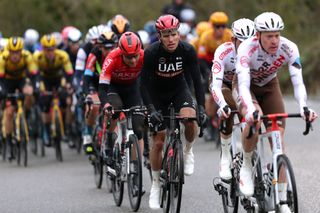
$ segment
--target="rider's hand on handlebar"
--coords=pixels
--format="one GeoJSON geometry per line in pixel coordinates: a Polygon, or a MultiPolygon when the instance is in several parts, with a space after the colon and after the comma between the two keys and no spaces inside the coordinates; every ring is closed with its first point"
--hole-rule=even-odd
{"type": "Polygon", "coordinates": [[[151,106],[150,104],[148,108],[149,120],[149,124],[151,128],[152,126],[152,128],[156,126],[162,122],[163,121],[163,117],[161,113],[157,111],[156,111],[155,107],[151,104],[151,106]]]}
{"type": "Polygon", "coordinates": [[[313,122],[318,116],[316,112],[312,109],[307,107],[304,107],[300,109],[300,113],[303,119],[308,121],[313,122]]]}
{"type": "Polygon", "coordinates": [[[107,102],[107,104],[106,102],[103,108],[103,111],[108,113],[111,112],[113,114],[114,113],[113,108],[111,104],[107,102]]]}
{"type": "Polygon", "coordinates": [[[251,111],[251,110],[247,112],[245,116],[245,120],[248,124],[252,126],[252,125],[260,120],[260,115],[258,111],[257,110],[251,111]]]}
{"type": "Polygon", "coordinates": [[[208,123],[208,117],[205,112],[205,108],[202,106],[200,104],[198,108],[199,112],[199,125],[204,128],[206,128],[208,123]]]}
{"type": "Polygon", "coordinates": [[[227,105],[224,106],[219,108],[217,114],[218,112],[218,115],[221,120],[225,120],[225,119],[229,118],[229,117],[231,113],[231,108],[227,105]]]}

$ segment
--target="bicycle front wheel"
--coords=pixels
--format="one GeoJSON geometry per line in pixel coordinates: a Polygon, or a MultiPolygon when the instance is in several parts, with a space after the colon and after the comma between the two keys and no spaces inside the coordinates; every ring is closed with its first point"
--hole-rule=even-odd
{"type": "Polygon", "coordinates": [[[23,115],[21,115],[19,122],[19,129],[16,131],[19,131],[19,141],[17,141],[17,161],[18,165],[21,165],[21,160],[23,160],[23,164],[26,168],[27,167],[28,159],[28,152],[27,148],[28,136],[28,129],[26,121],[23,115]]]}
{"type": "Polygon", "coordinates": [[[141,201],[142,193],[142,167],[141,158],[140,147],[136,135],[130,135],[129,138],[128,146],[129,158],[130,165],[129,166],[129,174],[127,175],[127,179],[128,193],[131,207],[133,211],[137,211],[139,209],[141,201]]]}
{"type": "Polygon", "coordinates": [[[113,176],[112,179],[112,191],[114,199],[115,202],[117,206],[120,206],[122,203],[123,197],[124,183],[122,180],[122,175],[123,177],[122,170],[122,160],[120,150],[120,148],[118,144],[116,144],[113,151],[113,165],[115,172],[114,178],[113,176]]]}
{"type": "Polygon", "coordinates": [[[286,182],[281,184],[285,184],[286,187],[284,187],[285,191],[284,192],[279,190],[277,193],[278,193],[280,200],[280,201],[279,205],[276,205],[276,201],[275,199],[276,212],[280,212],[281,205],[288,205],[288,206],[291,211],[292,212],[297,213],[298,211],[298,199],[296,185],[293,169],[289,160],[287,156],[283,154],[279,156],[278,157],[277,161],[278,179],[278,187],[281,181],[280,178],[286,182]]]}
{"type": "Polygon", "coordinates": [[[56,159],[61,162],[63,161],[61,145],[61,141],[63,133],[62,118],[61,116],[60,118],[60,112],[58,111],[54,111],[54,123],[51,125],[54,125],[55,134],[54,139],[54,143],[56,155],[56,159]]]}
{"type": "Polygon", "coordinates": [[[170,163],[170,178],[169,176],[170,184],[170,212],[175,213],[176,213],[180,212],[182,193],[182,189],[184,181],[184,171],[183,154],[183,150],[181,141],[176,141],[175,144],[173,155],[171,158],[170,163]]]}

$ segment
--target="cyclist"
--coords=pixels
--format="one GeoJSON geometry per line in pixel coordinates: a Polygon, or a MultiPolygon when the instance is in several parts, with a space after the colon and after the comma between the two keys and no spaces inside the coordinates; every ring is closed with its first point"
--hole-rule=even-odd
{"type": "Polygon", "coordinates": [[[230,149],[231,141],[231,137],[233,122],[233,116],[230,115],[231,110],[236,110],[236,105],[233,99],[232,94],[232,82],[235,72],[235,64],[237,49],[241,42],[250,37],[255,36],[255,31],[254,22],[248,19],[243,18],[237,20],[233,23],[231,28],[233,33],[232,42],[227,42],[219,46],[215,52],[211,72],[212,70],[212,81],[210,85],[210,90],[214,100],[216,104],[214,104],[215,111],[219,110],[218,111],[218,115],[222,120],[227,119],[226,124],[226,130],[220,133],[221,142],[221,146],[220,167],[219,174],[221,178],[227,180],[232,178],[230,169],[231,161],[230,149]]]}
{"type": "MultiPolygon", "coordinates": [[[[204,95],[203,88],[201,84],[200,74],[195,49],[189,44],[179,40],[179,35],[178,30],[179,26],[179,22],[177,18],[171,15],[163,15],[158,18],[156,25],[160,41],[152,44],[145,52],[144,64],[141,76],[141,91],[143,99],[149,110],[151,126],[159,125],[159,131],[153,137],[153,145],[150,154],[150,158],[153,178],[149,201],[150,208],[155,209],[160,208],[159,198],[160,188],[159,178],[161,165],[161,157],[162,149],[165,137],[165,125],[161,115],[158,110],[168,114],[168,106],[172,101],[176,110],[183,117],[196,117],[196,106],[184,76],[189,72],[193,79],[200,118],[200,123],[203,123],[205,119],[204,106],[204,95]]],[[[185,124],[185,136],[187,140],[184,150],[184,169],[185,175],[191,175],[194,170],[194,158],[192,148],[197,132],[196,122],[190,121],[185,124]]]]}
{"type": "Polygon", "coordinates": [[[129,20],[122,15],[120,14],[118,14],[113,17],[112,22],[111,28],[113,32],[117,34],[118,38],[120,38],[120,37],[123,33],[128,31],[130,27],[130,23],[129,20]]]}
{"type": "MultiPolygon", "coordinates": [[[[232,34],[231,29],[227,28],[228,20],[228,16],[223,12],[215,12],[211,14],[209,21],[213,27],[205,32],[201,35],[199,42],[198,54],[199,60],[200,69],[203,79],[204,88],[208,88],[208,84],[211,74],[210,69],[212,65],[212,60],[217,47],[221,44],[225,42],[231,41],[232,34]]],[[[212,107],[214,102],[214,100],[210,94],[206,99],[206,110],[207,114],[211,119],[210,125],[208,127],[207,132],[205,132],[205,140],[212,141],[215,137],[216,132],[214,126],[216,113],[212,107]]]]}
{"type": "MultiPolygon", "coordinates": [[[[32,99],[33,89],[30,83],[26,80],[27,70],[32,77],[36,76],[38,69],[32,58],[32,54],[28,50],[23,50],[24,44],[22,37],[10,37],[7,44],[7,49],[0,56],[0,97],[5,98],[7,93],[14,93],[18,90],[26,95],[24,100],[24,104],[26,109],[26,115],[29,114],[32,104],[32,99]]],[[[10,159],[14,158],[12,146],[13,119],[15,103],[11,100],[9,100],[6,105],[5,113],[3,118],[4,120],[3,136],[6,138],[6,142],[11,148],[10,152],[11,154],[10,159]]]]}
{"type": "MultiPolygon", "coordinates": [[[[307,94],[302,75],[302,67],[300,61],[299,51],[297,45],[291,41],[281,36],[281,32],[285,26],[282,19],[279,15],[272,12],[264,12],[255,18],[254,22],[257,32],[256,36],[248,39],[239,46],[238,51],[236,66],[237,79],[234,83],[234,87],[238,89],[239,93],[238,101],[239,105],[239,110],[248,123],[243,132],[243,163],[240,172],[240,191],[246,196],[252,196],[254,192],[254,185],[252,177],[252,164],[251,162],[253,150],[258,140],[258,131],[249,139],[245,138],[248,134],[250,125],[255,125],[255,119],[252,113],[258,110],[260,114],[281,113],[285,112],[283,100],[277,76],[277,72],[284,64],[288,64],[288,67],[294,89],[294,94],[299,106],[301,114],[303,118],[312,121],[317,118],[317,114],[310,108],[310,115],[307,119],[305,116],[303,107],[307,107],[307,94]]],[[[280,192],[279,196],[281,202],[286,200],[286,191],[287,184],[280,178],[278,186],[280,192]]],[[[287,204],[282,204],[279,212],[291,212],[287,204]]],[[[283,119],[280,123],[282,127],[280,131],[283,140],[285,122],[283,119]]],[[[261,126],[259,121],[256,125],[257,129],[261,126]]],[[[269,130],[268,123],[264,123],[269,130]]]]}
{"type": "MultiPolygon", "coordinates": [[[[109,31],[101,34],[97,40],[98,46],[93,49],[89,55],[86,65],[84,76],[83,88],[84,94],[88,94],[86,98],[89,98],[96,102],[100,101],[97,92],[98,92],[99,80],[99,76],[101,72],[101,68],[105,58],[113,49],[117,47],[118,43],[118,39],[115,33],[111,31],[109,31]]],[[[93,105],[90,115],[86,119],[86,124],[83,136],[83,144],[86,154],[92,154],[93,149],[92,146],[92,129],[96,118],[99,112],[99,106],[93,105]]],[[[87,106],[85,114],[88,114],[89,109],[87,106]]]]}
{"type": "MultiPolygon", "coordinates": [[[[138,78],[142,68],[144,56],[144,52],[141,48],[141,44],[140,40],[136,34],[130,31],[123,33],[119,40],[119,47],[109,53],[104,61],[102,71],[99,80],[99,97],[105,110],[110,105],[115,109],[129,108],[135,106],[142,106],[142,101],[138,85],[138,78]]],[[[138,113],[133,115],[132,120],[133,126],[133,130],[138,139],[140,147],[143,154],[143,138],[144,118],[143,114],[138,113]]],[[[106,153],[108,157],[110,157],[112,147],[111,140],[108,140],[106,153]]],[[[119,113],[115,113],[111,122],[114,128],[115,121],[119,118],[119,113]]],[[[112,131],[108,133],[108,138],[113,138],[112,131]]],[[[109,158],[107,163],[111,163],[109,158]]]]}
{"type": "Polygon", "coordinates": [[[197,52],[199,48],[199,41],[201,36],[204,32],[208,30],[212,27],[210,23],[206,21],[202,21],[197,24],[195,29],[196,33],[196,37],[193,38],[189,43],[194,47],[197,52]]]}
{"type": "Polygon", "coordinates": [[[68,31],[68,36],[67,34],[68,40],[67,45],[64,50],[68,53],[69,57],[73,67],[74,70],[75,68],[75,66],[77,57],[77,53],[79,49],[82,42],[81,40],[82,36],[82,34],[80,30],[76,28],[73,28],[68,31]]]}
{"type": "MultiPolygon", "coordinates": [[[[74,72],[68,54],[64,51],[56,48],[56,41],[53,35],[47,34],[42,37],[40,41],[43,49],[42,51],[37,51],[34,55],[34,59],[38,66],[40,71],[41,86],[40,90],[45,91],[49,91],[58,90],[61,86],[67,89],[71,87],[71,79],[74,72]],[[65,79],[67,83],[63,80],[61,79],[65,79]]],[[[51,119],[49,111],[52,100],[44,94],[40,99],[40,107],[42,112],[43,124],[43,140],[46,146],[51,146],[50,135],[50,131],[51,119]]],[[[60,104],[64,112],[65,123],[66,129],[70,129],[71,121],[71,112],[70,105],[67,106],[67,100],[68,95],[64,91],[60,98],[60,104]]]]}

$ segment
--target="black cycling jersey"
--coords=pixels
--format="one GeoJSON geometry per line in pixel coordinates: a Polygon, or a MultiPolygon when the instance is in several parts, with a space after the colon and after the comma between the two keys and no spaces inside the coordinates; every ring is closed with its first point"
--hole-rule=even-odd
{"type": "Polygon", "coordinates": [[[176,94],[188,87],[184,75],[189,73],[192,78],[194,85],[196,98],[198,105],[204,106],[204,90],[201,84],[201,75],[199,69],[197,56],[193,47],[186,42],[180,41],[176,50],[172,53],[167,52],[163,47],[161,43],[157,42],[148,47],[145,51],[144,62],[141,75],[141,91],[144,102],[147,105],[151,104],[152,100],[150,96],[150,89],[152,94],[156,94],[162,97],[168,97],[172,94],[176,94]]]}

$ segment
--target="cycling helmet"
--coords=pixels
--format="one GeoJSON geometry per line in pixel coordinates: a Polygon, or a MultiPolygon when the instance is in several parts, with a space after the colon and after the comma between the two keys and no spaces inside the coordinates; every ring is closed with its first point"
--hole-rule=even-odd
{"type": "Polygon", "coordinates": [[[278,14],[271,12],[264,12],[255,18],[254,22],[256,30],[260,32],[267,31],[280,31],[284,29],[284,24],[282,19],[278,14]]]}
{"type": "Polygon", "coordinates": [[[202,33],[206,31],[207,30],[211,29],[212,26],[211,26],[209,22],[205,21],[203,21],[199,22],[196,26],[196,32],[199,37],[203,34],[202,33]]]}
{"type": "Polygon", "coordinates": [[[191,27],[186,23],[181,23],[179,28],[178,30],[180,34],[180,35],[185,36],[186,36],[190,33],[191,29],[191,27]]]}
{"type": "Polygon", "coordinates": [[[86,42],[90,42],[94,43],[94,41],[98,39],[101,33],[109,31],[111,31],[110,27],[109,27],[105,25],[97,25],[99,26],[94,26],[89,29],[87,34],[86,35],[86,42]]]}
{"type": "Polygon", "coordinates": [[[122,34],[119,40],[119,47],[121,50],[122,54],[127,55],[133,55],[139,53],[141,49],[141,45],[140,40],[137,35],[132,32],[126,32],[122,34]]]}
{"type": "Polygon", "coordinates": [[[60,32],[54,32],[50,34],[55,38],[56,44],[56,46],[58,46],[62,44],[63,40],[62,41],[62,36],[60,32]]]}
{"type": "Polygon", "coordinates": [[[10,51],[18,51],[22,50],[24,46],[23,39],[20,37],[10,37],[7,44],[7,49],[10,51]]]}
{"type": "Polygon", "coordinates": [[[39,38],[39,34],[36,30],[32,29],[27,29],[24,34],[24,42],[28,45],[33,45],[37,42],[39,38]]]}
{"type": "Polygon", "coordinates": [[[212,25],[227,24],[228,22],[228,15],[227,17],[226,13],[222,12],[215,12],[211,14],[209,21],[212,25]]]}
{"type": "Polygon", "coordinates": [[[156,22],[156,28],[158,32],[162,31],[163,30],[174,29],[178,29],[180,24],[178,19],[175,16],[171,15],[163,15],[159,17],[156,22]]]}
{"type": "Polygon", "coordinates": [[[112,23],[111,27],[112,31],[116,33],[117,34],[121,34],[129,30],[130,24],[127,18],[126,18],[122,15],[119,14],[117,15],[112,19],[112,23]]]}
{"type": "Polygon", "coordinates": [[[137,32],[139,36],[141,41],[144,46],[150,44],[150,40],[149,35],[146,31],[142,30],[140,30],[137,32]]]}
{"type": "Polygon", "coordinates": [[[75,43],[79,42],[81,39],[82,35],[81,31],[76,28],[72,29],[70,29],[68,33],[68,41],[75,43]]]}
{"type": "Polygon", "coordinates": [[[56,41],[55,37],[50,34],[49,34],[42,36],[41,40],[40,41],[40,42],[42,46],[42,47],[47,48],[57,47],[56,46],[56,41]]]}
{"type": "Polygon", "coordinates": [[[7,46],[8,42],[9,39],[5,38],[0,38],[0,53],[3,49],[4,50],[5,47],[7,46]]]}
{"type": "Polygon", "coordinates": [[[196,16],[195,11],[192,9],[186,8],[188,9],[183,9],[180,13],[180,17],[182,22],[193,22],[195,20],[196,16]]]}
{"type": "Polygon", "coordinates": [[[243,18],[237,20],[232,23],[232,32],[233,34],[238,40],[243,41],[248,38],[254,36],[256,32],[255,29],[254,22],[251,20],[249,19],[243,18]]]}
{"type": "Polygon", "coordinates": [[[77,29],[75,27],[71,26],[67,26],[63,28],[61,32],[62,38],[65,42],[66,41],[68,40],[68,34],[71,29],[77,29]]]}
{"type": "Polygon", "coordinates": [[[105,32],[100,35],[98,39],[97,43],[101,44],[105,47],[109,48],[111,47],[115,47],[117,44],[118,43],[118,39],[117,35],[113,32],[111,31],[107,31],[109,32],[105,32]]]}

